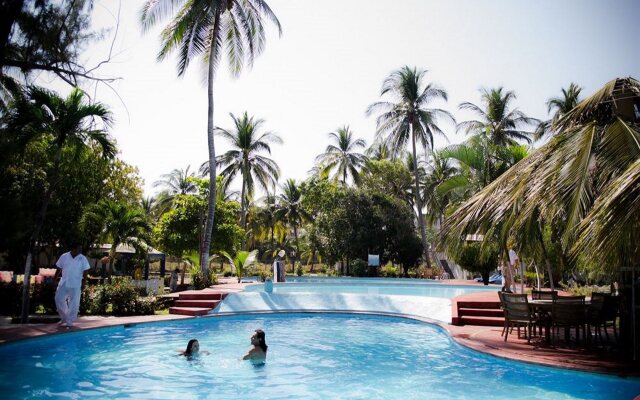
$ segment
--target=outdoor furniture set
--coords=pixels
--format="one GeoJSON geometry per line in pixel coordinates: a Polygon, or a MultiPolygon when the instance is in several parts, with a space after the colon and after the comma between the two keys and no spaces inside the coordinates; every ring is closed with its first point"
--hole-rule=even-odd
{"type": "Polygon", "coordinates": [[[518,337],[520,337],[520,327],[524,328],[524,333],[528,343],[537,330],[540,336],[544,332],[546,342],[551,344],[553,333],[558,334],[563,328],[565,342],[569,343],[571,338],[571,330],[575,331],[575,339],[578,344],[581,339],[588,345],[591,340],[591,328],[595,329],[593,339],[603,341],[602,334],[603,329],[608,342],[609,338],[607,327],[611,325],[614,331],[614,336],[617,337],[616,321],[618,316],[618,306],[617,297],[600,293],[593,293],[588,303],[583,296],[558,296],[557,291],[533,291],[530,300],[526,294],[516,294],[505,292],[499,292],[501,307],[504,312],[504,325],[502,333],[505,341],[513,328],[517,328],[518,337]]]}

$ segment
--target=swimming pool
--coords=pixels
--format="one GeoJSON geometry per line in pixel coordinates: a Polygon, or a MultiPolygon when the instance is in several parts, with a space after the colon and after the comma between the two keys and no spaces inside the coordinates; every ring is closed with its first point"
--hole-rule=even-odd
{"type": "Polygon", "coordinates": [[[0,346],[0,398],[30,398],[55,397],[65,398],[230,399],[374,399],[511,399],[515,397],[527,399],[631,399],[640,392],[640,380],[568,371],[503,360],[469,350],[454,343],[447,334],[435,326],[408,319],[376,316],[287,314],[288,315],[232,316],[148,324],[128,328],[118,327],[70,333],[8,344],[0,346]],[[261,367],[238,360],[249,347],[249,338],[255,328],[265,329],[269,346],[267,363],[261,367]],[[175,355],[192,336],[198,338],[202,348],[212,352],[194,362],[175,355]]]}
{"type": "MultiPolygon", "coordinates": [[[[341,278],[337,279],[325,278],[307,279],[298,281],[288,278],[288,282],[283,284],[275,284],[273,292],[278,294],[287,293],[321,293],[325,294],[336,293],[383,295],[394,295],[451,298],[464,294],[477,292],[498,291],[497,287],[493,286],[459,285],[449,285],[440,281],[396,279],[377,279],[357,278],[347,279],[341,278]]],[[[249,292],[264,291],[264,284],[249,285],[244,290],[249,292]]]]}

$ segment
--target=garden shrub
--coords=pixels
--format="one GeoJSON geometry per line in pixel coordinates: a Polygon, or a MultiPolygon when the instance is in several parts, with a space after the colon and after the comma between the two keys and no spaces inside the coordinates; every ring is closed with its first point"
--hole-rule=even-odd
{"type": "Polygon", "coordinates": [[[269,266],[261,265],[257,268],[257,274],[261,281],[265,282],[267,277],[272,277],[272,270],[269,266]]]}
{"type": "Polygon", "coordinates": [[[385,277],[397,277],[397,268],[390,263],[387,263],[387,264],[381,267],[380,270],[380,276],[385,277]]]}
{"type": "Polygon", "coordinates": [[[37,311],[38,307],[42,307],[45,314],[55,314],[56,312],[55,295],[57,287],[56,283],[44,283],[40,284],[35,284],[31,285],[30,313],[37,311]]]}
{"type": "Polygon", "coordinates": [[[232,270],[228,269],[225,269],[223,275],[225,277],[231,277],[235,276],[235,274],[232,270]]]}
{"type": "Polygon", "coordinates": [[[296,264],[296,269],[295,271],[297,276],[299,276],[299,277],[304,275],[304,270],[302,266],[298,261],[296,264]]]}
{"type": "Polygon", "coordinates": [[[365,261],[361,259],[354,259],[350,264],[350,271],[352,275],[352,276],[361,277],[365,277],[368,275],[367,271],[368,267],[368,263],[365,261]]]}

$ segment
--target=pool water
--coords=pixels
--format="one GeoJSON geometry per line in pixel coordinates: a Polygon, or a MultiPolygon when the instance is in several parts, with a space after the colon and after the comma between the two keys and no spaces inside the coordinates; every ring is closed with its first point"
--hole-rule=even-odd
{"type": "MultiPolygon", "coordinates": [[[[497,287],[465,285],[450,285],[425,281],[410,283],[399,282],[395,280],[375,280],[371,279],[359,280],[351,281],[315,281],[300,283],[296,282],[278,283],[274,284],[273,293],[314,293],[333,294],[338,293],[384,295],[396,295],[451,298],[461,295],[476,292],[497,291],[497,287]]],[[[264,284],[246,286],[245,291],[264,291],[264,284]]]]}
{"type": "Polygon", "coordinates": [[[640,392],[640,380],[574,372],[502,360],[466,349],[456,344],[440,328],[413,320],[377,316],[349,315],[272,314],[256,316],[235,316],[146,324],[127,328],[119,327],[71,333],[7,344],[0,347],[0,398],[61,398],[228,399],[444,399],[631,399],[640,392]],[[249,346],[249,339],[255,328],[265,329],[269,346],[267,364],[258,367],[240,359],[249,346]],[[202,349],[211,353],[192,361],[176,355],[176,349],[183,349],[190,338],[198,338],[202,349]]]}

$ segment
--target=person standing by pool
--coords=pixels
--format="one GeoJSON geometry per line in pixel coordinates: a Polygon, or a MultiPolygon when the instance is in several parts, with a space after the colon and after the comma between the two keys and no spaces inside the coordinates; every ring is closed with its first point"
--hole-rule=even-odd
{"type": "Polygon", "coordinates": [[[60,323],[64,326],[68,327],[72,327],[78,315],[83,279],[86,272],[90,267],[89,263],[86,257],[81,254],[82,248],[81,243],[73,243],[69,252],[62,254],[56,263],[56,267],[60,270],[62,275],[57,288],[55,296],[55,300],[57,311],[61,319],[60,323]]]}
{"type": "Polygon", "coordinates": [[[260,363],[266,361],[267,347],[265,339],[265,332],[260,329],[256,329],[254,334],[251,337],[251,343],[253,346],[242,359],[245,360],[249,360],[255,363],[260,363]]]}

